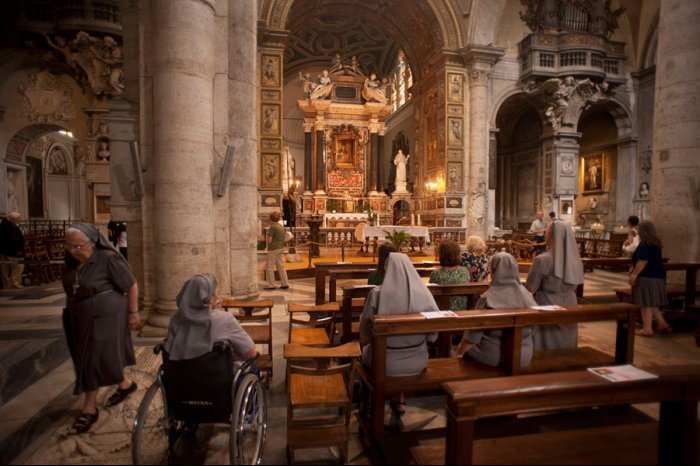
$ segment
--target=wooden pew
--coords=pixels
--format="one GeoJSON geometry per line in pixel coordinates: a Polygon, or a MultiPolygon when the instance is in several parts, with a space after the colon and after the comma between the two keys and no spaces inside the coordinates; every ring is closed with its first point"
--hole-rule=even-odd
{"type": "MultiPolygon", "coordinates": [[[[345,343],[353,340],[353,335],[357,335],[359,318],[364,306],[364,301],[373,286],[369,285],[362,286],[346,286],[342,287],[343,293],[343,297],[340,309],[340,315],[342,330],[341,342],[345,343]]],[[[477,282],[471,283],[436,285],[431,284],[427,287],[433,295],[439,308],[445,310],[449,309],[449,302],[451,297],[460,296],[468,296],[470,299],[470,307],[474,306],[478,297],[488,289],[488,282],[477,282]]],[[[441,344],[440,354],[445,356],[449,353],[444,344],[441,344]]]]}
{"type": "MultiPolygon", "coordinates": [[[[326,284],[326,278],[330,269],[364,269],[371,268],[373,264],[369,264],[365,262],[314,262],[315,272],[315,304],[319,305],[326,302],[326,296],[325,292],[326,284]]],[[[413,263],[417,267],[429,267],[439,265],[437,262],[431,261],[424,261],[419,263],[413,263]]]]}
{"type": "Polygon", "coordinates": [[[434,391],[444,382],[492,377],[502,375],[517,375],[524,371],[550,371],[610,364],[627,364],[633,362],[635,324],[640,318],[640,307],[627,303],[608,303],[572,306],[560,311],[541,311],[529,308],[468,311],[455,311],[458,317],[427,319],[420,314],[380,315],[374,317],[372,336],[372,368],[363,367],[358,371],[371,397],[368,416],[359,420],[370,438],[380,445],[384,436],[384,404],[387,397],[401,393],[416,393],[434,391]],[[501,357],[503,362],[501,367],[494,368],[456,358],[442,357],[429,360],[426,370],[415,376],[405,377],[386,377],[387,338],[391,336],[413,334],[428,334],[434,332],[454,332],[478,329],[502,329],[504,337],[501,357]],[[530,368],[520,368],[520,357],[522,328],[526,326],[577,323],[595,321],[617,321],[615,357],[587,347],[571,350],[552,350],[536,352],[530,368]]]}
{"type": "MultiPolygon", "coordinates": [[[[363,279],[366,281],[369,277],[370,273],[377,269],[373,267],[371,268],[345,269],[328,269],[329,298],[328,302],[333,303],[337,301],[337,282],[340,280],[363,279]]],[[[437,267],[418,267],[417,265],[416,270],[421,277],[429,277],[436,268],[437,267]]]]}
{"type": "MultiPolygon", "coordinates": [[[[700,398],[700,365],[647,367],[646,371],[657,374],[659,378],[622,382],[611,382],[586,370],[498,378],[486,380],[467,380],[444,383],[443,388],[448,397],[446,442],[413,447],[411,451],[417,464],[564,464],[568,463],[607,464],[642,464],[650,462],[661,464],[697,464],[697,442],[698,436],[697,405],[700,398]],[[512,435],[483,439],[477,438],[482,420],[502,416],[510,416],[509,432],[515,433],[512,415],[544,412],[554,410],[569,410],[660,401],[660,418],[658,424],[649,420],[632,417],[572,430],[539,430],[523,435],[512,435]]],[[[567,425],[576,425],[570,420],[590,418],[593,411],[566,412],[567,425]]],[[[529,417],[514,421],[521,424],[537,419],[529,417]]]]}

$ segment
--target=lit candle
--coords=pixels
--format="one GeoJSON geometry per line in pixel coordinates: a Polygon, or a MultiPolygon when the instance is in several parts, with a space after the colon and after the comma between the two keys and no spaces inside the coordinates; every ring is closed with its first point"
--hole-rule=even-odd
{"type": "Polygon", "coordinates": [[[421,221],[421,217],[420,214],[417,214],[417,225],[422,225],[421,221]]]}
{"type": "Polygon", "coordinates": [[[411,215],[411,225],[415,225],[415,217],[413,213],[411,215]]]}

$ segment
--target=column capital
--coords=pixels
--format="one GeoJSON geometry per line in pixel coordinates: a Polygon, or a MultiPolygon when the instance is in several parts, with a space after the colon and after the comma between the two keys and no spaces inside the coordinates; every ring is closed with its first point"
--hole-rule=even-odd
{"type": "Polygon", "coordinates": [[[464,57],[466,63],[472,68],[478,66],[491,68],[505,53],[505,49],[491,46],[475,45],[471,45],[462,49],[462,54],[464,57]]]}
{"type": "Polygon", "coordinates": [[[310,122],[304,121],[303,125],[304,131],[305,133],[309,133],[313,132],[315,126],[315,122],[311,121],[310,122]]]}
{"type": "Polygon", "coordinates": [[[277,49],[280,51],[284,51],[289,35],[289,30],[281,30],[264,27],[264,22],[259,22],[258,29],[258,36],[259,48],[263,49],[277,49]]]}

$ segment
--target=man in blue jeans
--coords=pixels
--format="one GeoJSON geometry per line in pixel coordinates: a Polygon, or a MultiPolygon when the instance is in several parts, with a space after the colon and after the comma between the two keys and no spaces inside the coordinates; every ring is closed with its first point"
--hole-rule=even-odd
{"type": "Polygon", "coordinates": [[[285,229],[279,222],[281,217],[280,212],[277,211],[270,214],[270,219],[272,223],[269,228],[267,236],[267,247],[268,251],[266,269],[266,275],[267,285],[264,289],[275,289],[274,276],[274,266],[276,265],[281,281],[281,289],[289,289],[287,274],[284,265],[283,257],[285,237],[285,229]]]}

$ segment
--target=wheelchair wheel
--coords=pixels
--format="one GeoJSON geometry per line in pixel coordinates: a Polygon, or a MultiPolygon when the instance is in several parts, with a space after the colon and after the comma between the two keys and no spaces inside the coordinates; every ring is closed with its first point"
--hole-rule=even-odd
{"type": "Polygon", "coordinates": [[[138,409],[132,434],[132,460],[134,464],[167,464],[169,460],[169,422],[167,416],[167,407],[165,401],[165,394],[161,383],[158,379],[148,389],[138,409]]]}
{"type": "Polygon", "coordinates": [[[253,465],[260,464],[263,454],[267,425],[267,409],[265,392],[259,378],[253,374],[246,374],[241,380],[235,393],[231,423],[230,440],[230,463],[238,465],[246,464],[253,465]]]}

